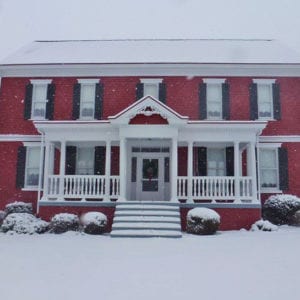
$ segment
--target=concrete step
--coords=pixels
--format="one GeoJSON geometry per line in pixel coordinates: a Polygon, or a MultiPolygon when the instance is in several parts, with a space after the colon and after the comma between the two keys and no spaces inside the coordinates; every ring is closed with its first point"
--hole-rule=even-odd
{"type": "Polygon", "coordinates": [[[124,204],[119,204],[121,205],[117,205],[116,209],[119,211],[124,210],[151,210],[156,211],[154,210],[165,211],[178,211],[178,207],[174,206],[162,205],[144,204],[130,204],[132,205],[124,204]]]}
{"type": "Polygon", "coordinates": [[[112,228],[114,230],[137,230],[148,229],[171,230],[176,230],[180,231],[182,229],[181,228],[180,224],[168,223],[148,222],[121,222],[115,223],[114,221],[112,228]]]}
{"type": "Polygon", "coordinates": [[[137,237],[155,237],[174,238],[181,238],[183,234],[179,231],[165,230],[142,229],[144,230],[114,230],[110,233],[111,237],[130,237],[128,238],[137,237]]]}
{"type": "Polygon", "coordinates": [[[114,223],[123,222],[152,222],[169,223],[180,224],[180,218],[172,216],[115,216],[113,220],[114,223]]]}
{"type": "Polygon", "coordinates": [[[179,210],[175,211],[161,210],[137,210],[139,209],[133,210],[128,209],[126,210],[122,210],[116,209],[115,214],[115,216],[171,216],[180,217],[179,210]]]}

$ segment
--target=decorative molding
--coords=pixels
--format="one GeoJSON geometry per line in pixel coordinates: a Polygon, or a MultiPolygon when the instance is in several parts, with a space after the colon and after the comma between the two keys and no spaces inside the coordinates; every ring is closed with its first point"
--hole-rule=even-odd
{"type": "Polygon", "coordinates": [[[141,83],[146,84],[157,84],[162,83],[163,79],[161,78],[141,78],[140,81],[141,83]]]}
{"type": "Polygon", "coordinates": [[[226,79],[224,78],[204,78],[203,81],[204,83],[209,84],[221,84],[225,83],[226,79]]]}
{"type": "Polygon", "coordinates": [[[154,115],[160,115],[162,118],[167,119],[167,118],[166,114],[163,114],[158,108],[158,107],[148,105],[143,107],[136,111],[138,112],[135,113],[128,117],[131,119],[133,118],[137,115],[143,115],[147,117],[154,115]]]}
{"type": "Polygon", "coordinates": [[[81,84],[95,84],[100,82],[100,78],[90,78],[88,79],[77,79],[78,83],[81,84]]]}
{"type": "Polygon", "coordinates": [[[37,85],[41,85],[50,84],[52,83],[52,79],[32,79],[30,80],[31,84],[37,85]]]}
{"type": "Polygon", "coordinates": [[[260,84],[272,84],[276,82],[276,79],[253,79],[253,83],[260,84]]]}
{"type": "Polygon", "coordinates": [[[276,143],[293,142],[300,142],[300,135],[280,135],[276,136],[259,136],[259,142],[262,143],[276,143]]]}
{"type": "Polygon", "coordinates": [[[39,142],[23,142],[23,145],[26,147],[41,147],[41,143],[39,142]]]}
{"type": "Polygon", "coordinates": [[[259,149],[264,148],[262,149],[269,148],[280,148],[282,144],[283,143],[259,143],[258,146],[259,149]]]}
{"type": "Polygon", "coordinates": [[[0,142],[40,142],[41,140],[41,136],[39,135],[28,135],[10,134],[0,134],[0,142]]]}

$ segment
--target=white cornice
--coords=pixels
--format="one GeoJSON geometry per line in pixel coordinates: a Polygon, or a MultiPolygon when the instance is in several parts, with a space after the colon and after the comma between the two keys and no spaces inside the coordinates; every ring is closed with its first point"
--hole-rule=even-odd
{"type": "Polygon", "coordinates": [[[41,136],[39,135],[28,135],[10,134],[0,134],[0,142],[40,142],[41,140],[41,136]]]}
{"type": "Polygon", "coordinates": [[[300,142],[300,135],[279,135],[277,136],[260,136],[259,138],[259,142],[264,143],[276,143],[293,142],[300,142]]]}
{"type": "Polygon", "coordinates": [[[156,64],[82,64],[38,65],[4,65],[0,66],[0,77],[53,77],[57,76],[64,77],[86,77],[91,76],[95,77],[108,76],[154,76],[158,77],[165,76],[187,76],[191,77],[196,76],[217,76],[226,77],[231,76],[272,77],[276,76],[287,77],[296,77],[300,76],[300,64],[211,64],[181,63],[183,64],[158,63],[156,64]]]}

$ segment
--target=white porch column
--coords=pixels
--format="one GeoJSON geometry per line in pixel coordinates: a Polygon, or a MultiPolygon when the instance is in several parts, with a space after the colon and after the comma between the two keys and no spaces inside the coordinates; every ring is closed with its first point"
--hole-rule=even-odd
{"type": "Polygon", "coordinates": [[[60,174],[59,187],[59,195],[62,199],[64,195],[64,182],[65,172],[66,154],[66,141],[61,141],[60,158],[60,169],[59,176],[60,174]]]}
{"type": "Polygon", "coordinates": [[[112,141],[108,140],[106,142],[106,149],[105,166],[105,201],[109,201],[110,199],[110,184],[111,166],[111,142],[112,141]]]}
{"type": "Polygon", "coordinates": [[[188,197],[187,201],[190,202],[192,202],[192,189],[193,185],[192,181],[193,173],[193,143],[194,142],[190,141],[188,143],[188,183],[187,187],[188,197]]]}
{"type": "Polygon", "coordinates": [[[120,195],[118,200],[121,201],[125,201],[126,199],[126,177],[127,167],[126,160],[127,156],[126,145],[126,139],[123,137],[121,137],[120,142],[120,158],[119,165],[120,183],[120,195]]]}
{"type": "Polygon", "coordinates": [[[240,161],[239,146],[239,142],[234,142],[234,167],[235,185],[235,201],[238,202],[236,201],[240,202],[240,161]]]}
{"type": "Polygon", "coordinates": [[[46,197],[48,196],[48,185],[49,181],[48,177],[49,175],[50,157],[50,144],[51,143],[47,142],[45,144],[45,154],[44,171],[43,169],[44,175],[43,196],[46,197]]]}
{"type": "Polygon", "coordinates": [[[258,200],[257,189],[257,178],[256,163],[255,148],[255,144],[256,143],[252,142],[247,145],[247,175],[250,176],[251,176],[252,180],[251,184],[252,188],[252,196],[254,201],[256,201],[258,200]]]}
{"type": "Polygon", "coordinates": [[[172,139],[172,143],[171,162],[171,200],[172,202],[176,202],[177,200],[177,185],[178,167],[178,142],[177,137],[173,137],[172,139]]]}

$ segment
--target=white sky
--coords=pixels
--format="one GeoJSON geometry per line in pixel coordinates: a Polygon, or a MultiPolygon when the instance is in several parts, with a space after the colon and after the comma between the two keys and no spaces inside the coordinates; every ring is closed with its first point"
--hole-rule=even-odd
{"type": "Polygon", "coordinates": [[[234,0],[115,0],[0,0],[0,60],[13,51],[34,40],[65,39],[103,39],[128,38],[274,38],[279,40],[300,52],[300,0],[251,0],[246,1],[234,0]]]}

